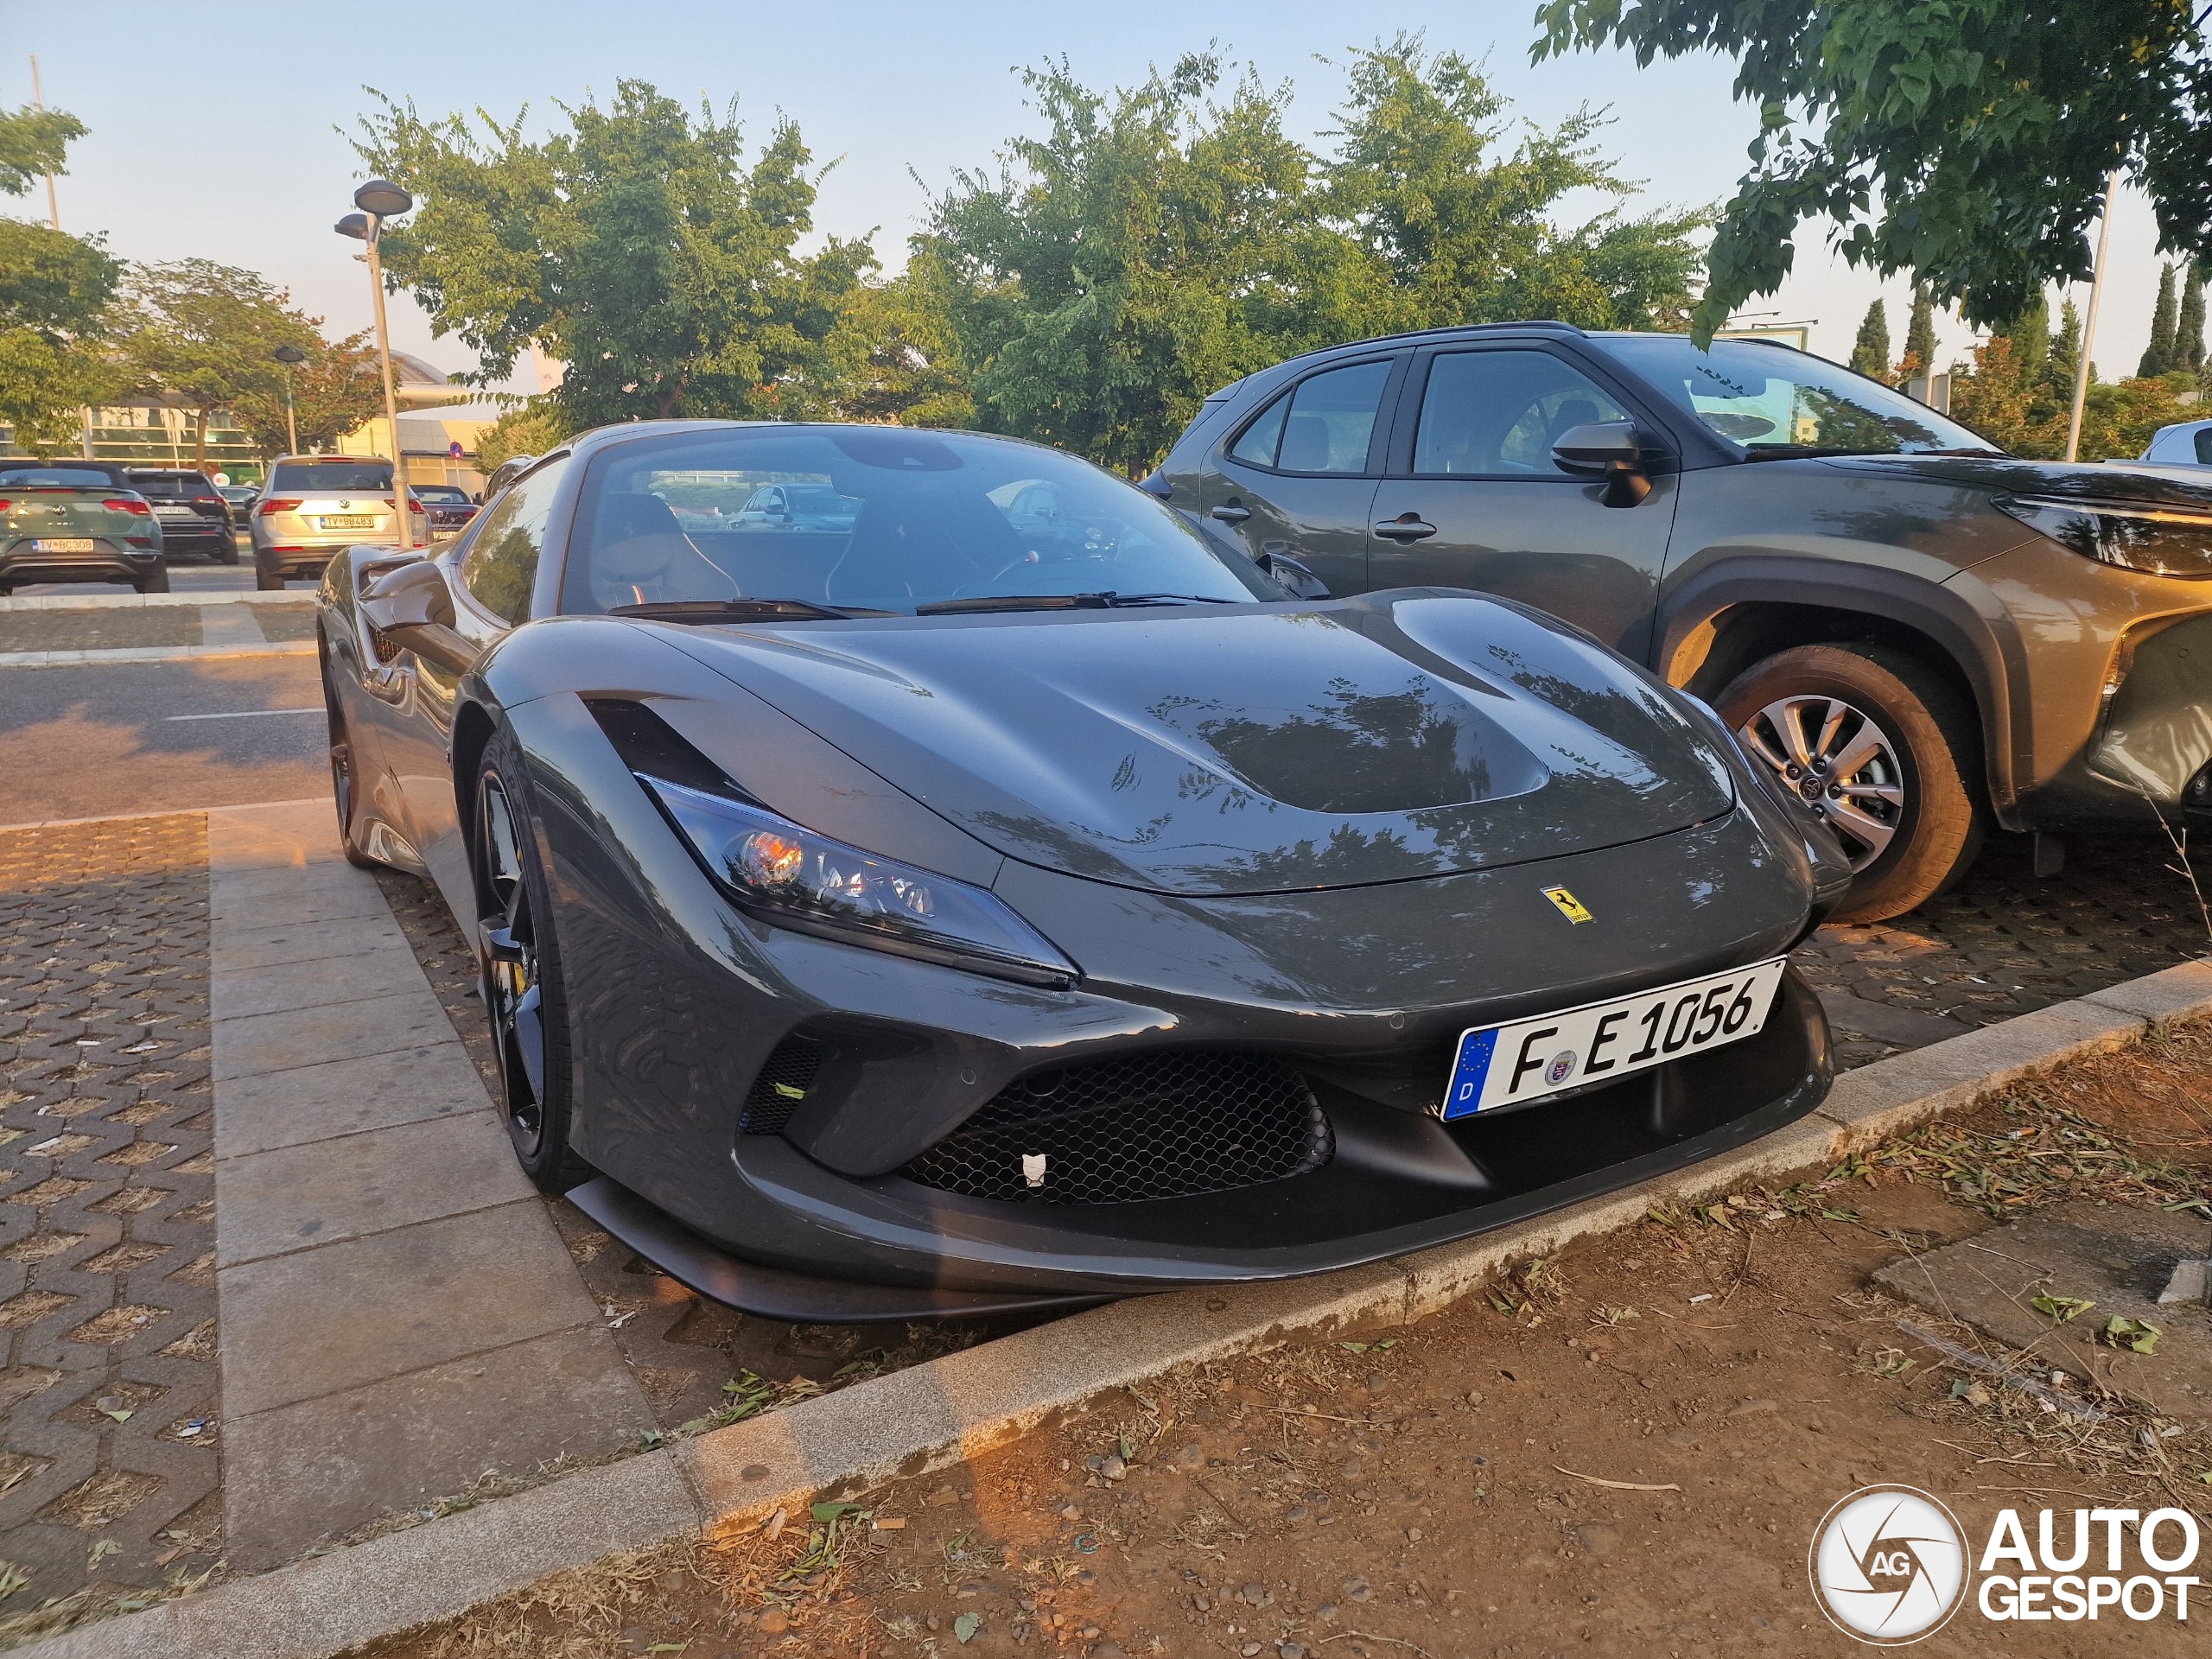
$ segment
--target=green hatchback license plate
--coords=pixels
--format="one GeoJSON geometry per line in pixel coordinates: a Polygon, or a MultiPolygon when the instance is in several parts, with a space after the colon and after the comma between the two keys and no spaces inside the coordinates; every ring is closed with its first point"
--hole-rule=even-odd
{"type": "Polygon", "coordinates": [[[92,538],[40,538],[33,542],[34,551],[53,553],[90,553],[96,550],[96,543],[92,538]]]}

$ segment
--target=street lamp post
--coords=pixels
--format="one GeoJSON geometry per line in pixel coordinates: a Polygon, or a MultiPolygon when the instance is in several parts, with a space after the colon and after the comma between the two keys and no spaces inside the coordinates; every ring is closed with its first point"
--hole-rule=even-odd
{"type": "Polygon", "coordinates": [[[288,441],[288,454],[298,454],[292,378],[292,371],[295,366],[307,360],[307,353],[296,346],[287,344],[276,347],[273,354],[283,367],[285,388],[288,441]]]}
{"type": "Polygon", "coordinates": [[[394,470],[397,546],[412,549],[411,502],[397,423],[397,412],[378,251],[381,230],[385,220],[411,210],[414,200],[404,189],[385,180],[372,180],[355,191],[353,200],[360,212],[346,216],[334,227],[339,233],[364,242],[372,281],[374,318],[394,470]]]}

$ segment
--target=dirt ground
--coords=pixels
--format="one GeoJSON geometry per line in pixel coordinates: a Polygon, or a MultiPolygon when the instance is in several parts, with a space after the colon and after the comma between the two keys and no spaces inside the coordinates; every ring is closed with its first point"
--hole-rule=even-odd
{"type": "MultiPolygon", "coordinates": [[[[2175,1205],[2212,1194],[2212,1030],[2195,1027],[2086,1064],[1802,1187],[1663,1213],[1552,1261],[1527,1263],[1481,1294],[1409,1328],[1306,1341],[1163,1378],[950,1471],[902,1483],[711,1546],[680,1546],[558,1578],[456,1623],[373,1647],[373,1659],[457,1659],[463,1655],[991,1655],[1325,1656],[1786,1654],[1856,1650],[1818,1612],[1807,1586],[1807,1547],[1828,1506],[1862,1484],[1902,1482],[1941,1496],[1979,1545],[1999,1508],[2180,1505],[2212,1520],[2212,1424],[2167,1421],[2092,1384],[2065,1384],[2111,1414],[2085,1423],[1900,1332],[1904,1307],[1867,1289],[1868,1274],[1907,1252],[1967,1236],[2024,1207],[2068,1198],[2175,1205]]],[[[1919,1647],[1924,1654],[2182,1652],[2190,1628],[2173,1622],[1993,1625],[1968,1609],[1919,1647]]],[[[2020,1370],[2031,1368],[1958,1325],[1948,1336],[2020,1370]]]]}

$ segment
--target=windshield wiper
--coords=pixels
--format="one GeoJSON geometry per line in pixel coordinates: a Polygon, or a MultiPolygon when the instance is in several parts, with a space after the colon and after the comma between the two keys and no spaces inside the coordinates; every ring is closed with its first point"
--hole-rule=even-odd
{"type": "Polygon", "coordinates": [[[784,598],[740,598],[728,600],[647,601],[609,607],[608,615],[682,623],[709,624],[725,621],[779,618],[799,619],[835,619],[896,614],[880,610],[834,607],[802,600],[784,598]]]}
{"type": "Polygon", "coordinates": [[[1069,594],[1014,594],[959,598],[918,605],[913,614],[927,615],[1004,611],[1090,609],[1179,603],[1233,603],[1231,600],[1199,595],[1173,594],[1124,594],[1110,590],[1069,594]]]}

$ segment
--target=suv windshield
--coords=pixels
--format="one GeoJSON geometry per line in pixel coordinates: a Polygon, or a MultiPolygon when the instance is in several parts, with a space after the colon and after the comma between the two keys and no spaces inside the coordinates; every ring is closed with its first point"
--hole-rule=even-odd
{"type": "Polygon", "coordinates": [[[213,482],[198,474],[132,469],[125,474],[131,486],[150,496],[213,499],[219,499],[213,482]]]}
{"type": "Polygon", "coordinates": [[[308,493],[372,493],[392,488],[392,469],[389,462],[342,460],[279,461],[273,469],[269,486],[271,493],[296,491],[308,493]]]}
{"type": "Polygon", "coordinates": [[[468,498],[465,492],[455,486],[420,486],[410,485],[410,493],[416,499],[448,505],[467,505],[468,498]]]}
{"type": "Polygon", "coordinates": [[[2002,453],[1968,429],[1897,391],[1806,353],[1777,344],[1717,339],[1701,353],[1687,336],[1637,334],[1594,335],[1591,342],[1641,376],[1714,432],[1752,454],[2002,453]]]}
{"type": "Polygon", "coordinates": [[[624,606],[780,600],[807,605],[902,613],[951,601],[981,609],[1110,596],[1237,601],[1283,596],[1255,573],[1242,575],[1162,503],[1087,463],[1049,448],[1001,439],[869,427],[727,430],[626,443],[594,459],[579,505],[564,580],[563,610],[596,613],[624,606]],[[772,485],[788,505],[771,514],[760,501],[772,485]]]}

